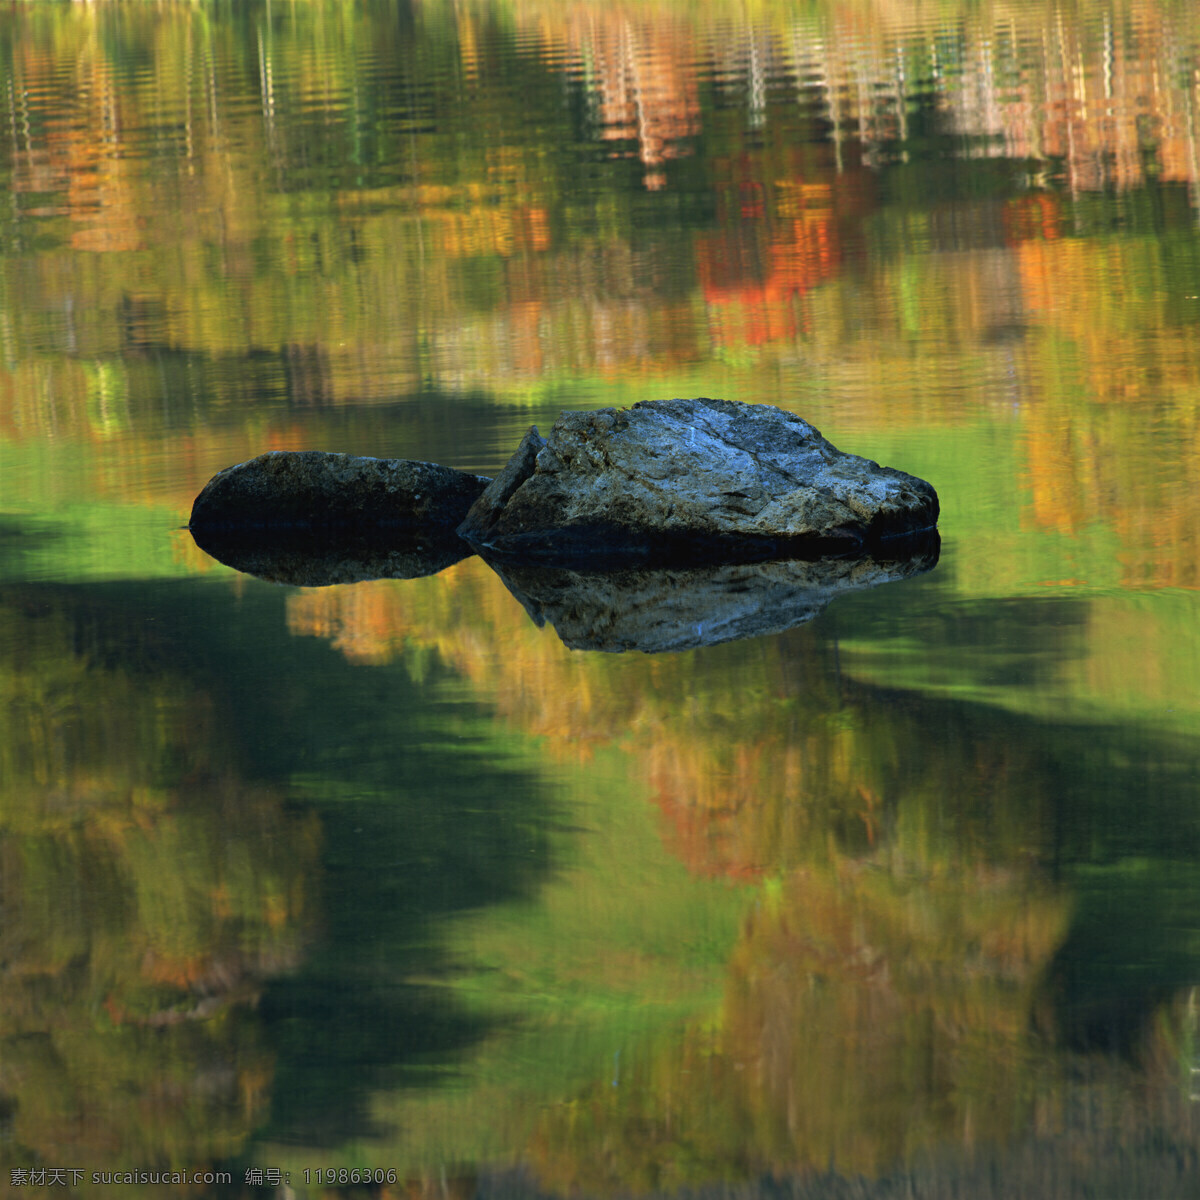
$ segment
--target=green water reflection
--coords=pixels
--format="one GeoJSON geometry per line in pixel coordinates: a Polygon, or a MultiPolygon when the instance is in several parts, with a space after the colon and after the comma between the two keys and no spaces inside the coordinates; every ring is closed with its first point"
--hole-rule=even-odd
{"type": "Polygon", "coordinates": [[[231,1184],[174,1186],[168,1194],[256,1194],[246,1168],[289,1170],[298,1195],[341,1194],[303,1176],[320,1166],[395,1169],[395,1194],[528,1195],[734,1186],[769,1195],[768,1175],[879,1194],[1187,1195],[1200,1175],[1197,1052],[1200,958],[1200,639],[1197,635],[1200,351],[1196,15],[1170,2],[947,4],[915,16],[888,4],[685,5],[313,3],[20,5],[0,19],[0,665],[0,1168],[228,1170],[231,1184]],[[316,447],[498,470],[527,426],[570,408],[701,393],[780,404],[808,417],[837,444],[931,479],[943,498],[943,559],[930,576],[841,599],[813,623],[780,636],[670,656],[574,654],[538,628],[477,558],[428,579],[313,590],[274,588],[217,567],[181,531],[192,497],[216,470],[266,449],[316,447]]]}
{"type": "Polygon", "coordinates": [[[482,1036],[486,1024],[459,1014],[443,992],[435,1006],[412,976],[439,972],[438,915],[527,894],[545,870],[546,789],[463,700],[434,699],[398,669],[362,675],[320,644],[287,638],[280,595],[265,590],[237,601],[188,584],[16,590],[4,593],[4,867],[6,967],[4,1082],[12,1100],[12,1162],[195,1167],[234,1154],[276,1108],[291,1135],[322,1143],[365,1130],[365,1097],[384,1084],[422,1079],[482,1036]],[[269,978],[288,977],[264,995],[269,978]]]}

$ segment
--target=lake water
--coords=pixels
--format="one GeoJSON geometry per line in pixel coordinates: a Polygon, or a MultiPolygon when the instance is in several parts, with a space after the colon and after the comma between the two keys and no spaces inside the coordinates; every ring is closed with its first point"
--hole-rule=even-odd
{"type": "Polygon", "coordinates": [[[792,3],[248,2],[11,4],[0,17],[0,1187],[64,1194],[135,1195],[502,1197],[654,1193],[717,1197],[1196,1196],[1200,1177],[1200,15],[1172,0],[792,3]],[[942,498],[941,562],[922,576],[845,596],[787,632],[672,654],[571,651],[476,557],[425,578],[311,588],[276,585],[215,563],[184,530],[193,496],[217,470],[270,449],[322,448],[498,472],[530,424],[546,430],[561,411],[712,395],[799,412],[837,445],[931,480],[942,498]]]}

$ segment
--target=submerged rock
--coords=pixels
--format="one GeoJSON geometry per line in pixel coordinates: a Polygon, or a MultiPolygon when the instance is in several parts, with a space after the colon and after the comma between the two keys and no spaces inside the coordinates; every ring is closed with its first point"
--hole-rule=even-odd
{"type": "Polygon", "coordinates": [[[539,627],[549,621],[568,648],[614,652],[638,650],[648,653],[685,650],[734,640],[778,633],[814,618],[837,596],[923,573],[937,565],[940,542],[935,529],[897,543],[904,552],[894,556],[875,555],[808,560],[794,559],[754,563],[727,563],[693,567],[584,571],[561,568],[491,564],[539,627]]]}
{"type": "Polygon", "coordinates": [[[351,528],[410,529],[423,533],[456,528],[490,480],[431,463],[315,451],[276,451],[223,470],[209,481],[194,502],[189,525],[192,530],[258,530],[351,528]]]}
{"type": "Polygon", "coordinates": [[[923,480],[836,449],[802,418],[775,407],[701,398],[642,402],[627,410],[563,413],[545,440],[532,428],[509,463],[473,505],[457,532],[485,555],[507,561],[568,564],[748,561],[862,552],[886,539],[936,527],[939,508],[935,489],[923,480]]]}

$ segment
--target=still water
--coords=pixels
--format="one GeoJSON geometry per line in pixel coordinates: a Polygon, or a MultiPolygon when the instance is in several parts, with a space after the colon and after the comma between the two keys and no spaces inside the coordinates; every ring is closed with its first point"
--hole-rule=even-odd
{"type": "Polygon", "coordinates": [[[371,1170],[375,1195],[1066,1196],[1195,1196],[1200,1168],[1200,15],[1172,1],[724,2],[245,3],[18,4],[0,14],[0,1169],[13,1192],[111,1196],[113,1171],[186,1172],[171,1183],[126,1182],[125,1195],[368,1195],[332,1171],[371,1170]],[[942,561],[930,574],[845,597],[786,633],[666,655],[573,652],[527,614],[479,558],[426,578],[315,588],[277,586],[216,564],[182,531],[194,495],[216,470],[271,448],[312,448],[421,459],[494,474],[532,422],[546,428],[560,411],[695,394],[777,404],[802,414],[837,445],[932,480],[942,497],[942,561]]]}

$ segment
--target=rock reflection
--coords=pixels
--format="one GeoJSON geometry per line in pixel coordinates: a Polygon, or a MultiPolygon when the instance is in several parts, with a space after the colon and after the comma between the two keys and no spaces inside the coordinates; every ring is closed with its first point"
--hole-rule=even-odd
{"type": "Polygon", "coordinates": [[[685,650],[781,632],[814,619],[839,595],[907,578],[931,570],[938,561],[939,539],[935,530],[916,539],[904,539],[904,551],[893,558],[875,556],[723,564],[686,568],[636,569],[600,572],[490,564],[539,627],[549,621],[565,644],[572,649],[620,652],[635,650],[650,653],[685,650]]]}
{"type": "MultiPolygon", "coordinates": [[[[679,651],[782,632],[815,618],[838,596],[919,575],[936,567],[941,546],[935,529],[898,542],[895,557],[867,556],[601,571],[588,571],[488,563],[539,628],[549,622],[568,648],[619,653],[636,649],[648,653],[679,651]]],[[[457,537],[396,541],[309,533],[271,534],[269,543],[260,537],[192,530],[197,546],[225,565],[271,582],[307,587],[320,587],[382,579],[413,579],[436,574],[471,555],[468,545],[457,537]]]]}
{"type": "Polygon", "coordinates": [[[320,587],[379,579],[411,579],[436,574],[471,554],[471,548],[451,532],[415,537],[399,531],[391,537],[342,531],[300,530],[272,531],[269,538],[244,532],[202,528],[190,530],[198,547],[213,558],[234,569],[274,583],[306,587],[320,587]]]}

